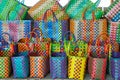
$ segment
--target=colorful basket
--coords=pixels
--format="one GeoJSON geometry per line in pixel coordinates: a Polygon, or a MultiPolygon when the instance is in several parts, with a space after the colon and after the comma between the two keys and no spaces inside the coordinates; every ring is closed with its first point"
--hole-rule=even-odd
{"type": "Polygon", "coordinates": [[[109,20],[115,21],[119,21],[120,17],[119,19],[120,13],[119,15],[120,7],[119,9],[120,3],[120,1],[119,0],[115,0],[108,8],[106,11],[106,13],[105,17],[109,20]]]}
{"type": "Polygon", "coordinates": [[[0,20],[7,20],[8,17],[10,21],[11,20],[16,20],[20,15],[21,19],[24,19],[28,10],[28,7],[22,4],[15,0],[3,0],[5,1],[2,0],[0,4],[1,9],[0,10],[0,20]]]}
{"type": "Polygon", "coordinates": [[[93,11],[95,11],[95,16],[98,20],[99,19],[103,16],[102,15],[98,13],[102,13],[103,14],[102,10],[98,9],[97,6],[99,5],[100,1],[101,0],[97,0],[94,4],[92,1],[88,0],[82,0],[84,1],[80,0],[71,0],[65,10],[68,15],[70,16],[70,18],[79,20],[82,19],[82,14],[86,8],[90,8],[88,9],[90,10],[86,11],[85,18],[88,19],[92,19],[92,17],[91,16],[93,11]]]}
{"type": "MultiPolygon", "coordinates": [[[[120,57],[116,58],[117,57],[111,57],[110,60],[110,72],[113,79],[114,77],[114,80],[119,80],[120,78],[120,74],[119,76],[120,72],[120,57]]],[[[119,52],[118,54],[120,54],[119,52]]]]}
{"type": "Polygon", "coordinates": [[[95,52],[89,49],[92,49],[88,47],[88,52],[89,56],[88,61],[88,71],[90,75],[91,79],[95,80],[93,79],[97,80],[95,79],[105,80],[106,73],[107,63],[108,56],[109,52],[110,48],[109,50],[110,46],[110,40],[107,34],[106,33],[102,33],[104,34],[99,35],[96,41],[96,43],[97,47],[93,47],[96,49],[96,52],[95,52]],[[102,37],[104,37],[106,43],[102,44],[106,46],[104,49],[104,51],[101,51],[100,49],[101,45],[97,43],[101,40],[100,39],[104,40],[103,39],[102,37]]]}
{"type": "Polygon", "coordinates": [[[66,53],[62,52],[58,52],[54,53],[51,53],[50,62],[50,74],[51,78],[54,78],[52,79],[57,78],[67,78],[67,58],[66,53]]]}
{"type": "Polygon", "coordinates": [[[115,41],[119,43],[120,43],[120,33],[119,35],[120,31],[120,22],[114,22],[110,21],[109,24],[108,30],[110,37],[111,41],[114,41],[115,43],[115,41]]]}
{"type": "MultiPolygon", "coordinates": [[[[55,14],[58,20],[67,20],[69,17],[68,16],[64,11],[60,5],[58,1],[54,0],[40,0],[40,1],[31,8],[30,8],[28,12],[33,19],[38,21],[42,20],[42,16],[43,17],[45,12],[47,12],[45,11],[49,9],[53,10],[53,11],[55,14]]],[[[46,17],[48,17],[48,20],[51,20],[52,18],[52,13],[49,11],[48,10],[46,17]]]]}
{"type": "Polygon", "coordinates": [[[85,19],[85,13],[87,9],[83,11],[85,12],[82,13],[82,20],[71,19],[70,22],[70,30],[73,34],[74,32],[74,34],[76,38],[76,40],[82,40],[86,42],[90,42],[91,40],[92,43],[96,42],[97,37],[101,34],[103,33],[107,33],[107,20],[103,18],[104,19],[96,19],[94,12],[92,14],[92,19],[89,20],[85,19]]]}
{"type": "Polygon", "coordinates": [[[42,52],[38,54],[39,53],[34,52],[30,54],[30,77],[41,78],[43,78],[48,74],[49,70],[49,56],[44,52],[45,53],[42,52]],[[41,54],[41,55],[40,56],[40,54],[41,54]]]}
{"type": "Polygon", "coordinates": [[[0,57],[0,78],[8,78],[10,76],[11,72],[11,66],[10,57],[0,57]]]}
{"type": "Polygon", "coordinates": [[[12,57],[12,61],[13,73],[14,74],[13,77],[16,78],[27,78],[29,75],[29,57],[24,54],[28,54],[28,52],[26,53],[27,52],[23,52],[18,54],[17,54],[12,57]]]}
{"type": "MultiPolygon", "coordinates": [[[[86,43],[82,41],[78,41],[76,45],[78,46],[74,48],[74,51],[70,52],[72,51],[69,52],[68,57],[68,78],[69,78],[72,79],[70,78],[77,79],[84,80],[85,73],[87,60],[87,52],[86,54],[87,48],[87,43],[86,43]]],[[[69,44],[68,47],[70,47],[69,44]]]]}
{"type": "Polygon", "coordinates": [[[61,40],[62,40],[65,33],[66,32],[67,32],[69,27],[68,26],[69,22],[68,24],[68,20],[59,20],[57,19],[57,15],[54,15],[56,14],[52,11],[54,10],[49,9],[45,11],[47,12],[44,13],[44,16],[43,16],[41,21],[35,21],[34,24],[34,28],[40,28],[42,31],[44,39],[45,38],[50,38],[51,40],[59,42],[61,40]],[[48,16],[47,18],[47,13],[49,10],[52,14],[52,19],[48,20],[47,21],[48,16]]]}

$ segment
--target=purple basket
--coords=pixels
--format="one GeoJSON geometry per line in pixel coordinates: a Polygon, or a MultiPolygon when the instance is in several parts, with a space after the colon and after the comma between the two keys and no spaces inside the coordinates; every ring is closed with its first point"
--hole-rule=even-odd
{"type": "Polygon", "coordinates": [[[50,74],[51,78],[54,78],[52,79],[57,78],[67,78],[67,58],[65,53],[52,53],[50,59],[50,74]]]}
{"type": "Polygon", "coordinates": [[[112,57],[116,58],[120,58],[120,52],[112,52],[112,57]]]}
{"type": "Polygon", "coordinates": [[[115,58],[111,57],[110,60],[110,73],[112,77],[116,80],[120,80],[120,58],[115,58]]]}

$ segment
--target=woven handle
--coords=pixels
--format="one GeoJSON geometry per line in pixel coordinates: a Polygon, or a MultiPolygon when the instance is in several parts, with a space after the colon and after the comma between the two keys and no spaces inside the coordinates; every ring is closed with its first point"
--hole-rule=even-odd
{"type": "Polygon", "coordinates": [[[35,28],[31,31],[35,32],[37,29],[40,33],[40,37],[43,37],[42,30],[39,28],[35,28]]]}
{"type": "MultiPolygon", "coordinates": [[[[21,20],[21,18],[19,14],[18,14],[16,10],[13,12],[15,12],[19,15],[18,16],[16,20],[21,20]]],[[[9,14],[6,16],[6,20],[9,20],[9,17],[11,10],[7,13],[9,14]]]]}
{"type": "Polygon", "coordinates": [[[54,10],[49,9],[47,11],[46,9],[46,13],[45,11],[43,18],[41,19],[45,21],[45,18],[47,21],[47,12],[50,11],[52,12],[53,17],[53,21],[57,21],[57,18],[54,12],[52,11],[54,10]]]}
{"type": "MultiPolygon", "coordinates": [[[[75,38],[74,34],[69,31],[65,33],[64,38],[64,44],[65,50],[67,55],[69,56],[70,46],[71,46],[71,42],[70,41],[67,45],[66,42],[67,44],[66,39],[67,38],[65,38],[68,33],[70,33],[70,36],[72,36],[72,39],[76,39],[75,38]]],[[[74,42],[77,40],[72,40],[74,42]]]]}
{"type": "MultiPolygon", "coordinates": [[[[85,9],[82,14],[82,20],[85,20],[85,13],[89,7],[85,9]]],[[[95,16],[95,12],[93,10],[92,15],[92,19],[93,21],[96,20],[95,16]]]]}
{"type": "MultiPolygon", "coordinates": [[[[34,34],[36,37],[36,42],[38,38],[38,36],[35,32],[31,32],[26,36],[28,37],[30,34],[30,38],[28,38],[30,40],[26,41],[24,41],[28,43],[31,42],[32,36],[33,38],[32,34],[34,34]]],[[[35,41],[34,40],[34,42],[35,42],[35,41]]]]}

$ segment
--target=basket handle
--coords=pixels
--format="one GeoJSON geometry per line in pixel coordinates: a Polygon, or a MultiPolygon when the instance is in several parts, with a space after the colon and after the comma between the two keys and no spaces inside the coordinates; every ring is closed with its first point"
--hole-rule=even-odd
{"type": "Polygon", "coordinates": [[[47,12],[50,11],[52,12],[53,17],[53,21],[57,21],[57,18],[54,12],[52,11],[54,10],[48,9],[47,9],[43,16],[42,20],[45,21],[45,18],[47,21],[47,12]]]}
{"type": "MultiPolygon", "coordinates": [[[[21,18],[19,14],[18,14],[16,10],[13,12],[15,12],[19,15],[18,16],[16,20],[21,20],[21,18]]],[[[6,16],[6,20],[9,20],[9,17],[11,10],[7,13],[9,14],[6,16]]]]}
{"type": "Polygon", "coordinates": [[[71,41],[76,42],[74,34],[69,31],[67,31],[64,36],[64,44],[65,50],[67,55],[69,56],[70,46],[71,46],[71,42],[70,41],[67,45],[66,42],[66,38],[65,38],[68,33],[70,33],[70,36],[72,36],[72,39],[75,39],[71,41]]]}
{"type": "MultiPolygon", "coordinates": [[[[85,9],[82,14],[82,20],[85,20],[85,13],[89,7],[88,5],[88,8],[85,9]]],[[[95,13],[93,10],[92,15],[92,19],[93,21],[96,20],[95,13]]]]}
{"type": "Polygon", "coordinates": [[[38,38],[38,37],[37,33],[33,32],[31,32],[25,37],[28,37],[30,34],[30,38],[28,38],[30,40],[24,42],[28,42],[28,44],[31,40],[33,36],[32,35],[33,33],[36,37],[36,42],[38,38]]]}
{"type": "Polygon", "coordinates": [[[42,30],[39,28],[34,28],[32,31],[36,33],[35,31],[38,30],[40,33],[40,37],[43,38],[42,30]]]}

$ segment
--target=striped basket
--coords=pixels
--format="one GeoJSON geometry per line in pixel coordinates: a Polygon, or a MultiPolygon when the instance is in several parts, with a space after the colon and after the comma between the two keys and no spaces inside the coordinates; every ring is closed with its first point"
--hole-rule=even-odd
{"type": "Polygon", "coordinates": [[[50,72],[51,78],[54,78],[52,79],[57,78],[67,78],[67,58],[66,53],[62,52],[58,52],[56,53],[52,53],[50,59],[50,72]]]}
{"type": "Polygon", "coordinates": [[[11,66],[10,57],[0,57],[0,78],[8,78],[10,76],[11,72],[11,66]]]}
{"type": "Polygon", "coordinates": [[[30,77],[39,78],[43,78],[48,74],[49,70],[49,57],[50,56],[46,55],[46,52],[42,52],[40,53],[39,51],[39,55],[37,52],[32,52],[34,53],[30,53],[30,77]]]}
{"type": "MultiPolygon", "coordinates": [[[[111,57],[110,60],[110,73],[113,79],[115,80],[119,80],[120,78],[120,57],[111,57]]],[[[116,53],[120,55],[120,52],[116,53]]]]}
{"type": "Polygon", "coordinates": [[[25,78],[29,76],[29,57],[25,55],[29,53],[27,52],[22,52],[20,53],[15,55],[11,58],[12,60],[12,64],[13,72],[14,76],[12,77],[17,78],[25,78]]]}
{"type": "MultiPolygon", "coordinates": [[[[53,10],[53,11],[55,14],[58,20],[67,20],[69,18],[67,14],[66,15],[63,9],[62,11],[62,8],[59,3],[55,0],[40,0],[40,1],[31,8],[30,8],[28,12],[30,15],[34,20],[38,20],[38,21],[42,20],[42,18],[44,14],[46,11],[46,10],[50,9],[53,10]]],[[[47,13],[48,20],[51,20],[52,18],[52,13],[50,12],[47,13]]]]}

